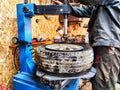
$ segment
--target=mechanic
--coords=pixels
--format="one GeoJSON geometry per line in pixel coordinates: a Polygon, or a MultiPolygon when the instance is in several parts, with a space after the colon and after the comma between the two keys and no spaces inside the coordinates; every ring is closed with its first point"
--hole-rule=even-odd
{"type": "MultiPolygon", "coordinates": [[[[91,79],[92,85],[92,90],[115,90],[115,85],[120,77],[119,72],[120,74],[120,0],[79,0],[78,2],[87,6],[88,7],[81,7],[83,8],[77,7],[75,7],[71,6],[68,2],[68,5],[71,9],[71,15],[78,17],[89,17],[90,19],[88,26],[89,38],[90,44],[93,48],[94,54],[94,62],[93,66],[95,67],[97,71],[95,76],[91,79]]],[[[63,4],[59,1],[53,1],[57,4],[63,4]]]]}

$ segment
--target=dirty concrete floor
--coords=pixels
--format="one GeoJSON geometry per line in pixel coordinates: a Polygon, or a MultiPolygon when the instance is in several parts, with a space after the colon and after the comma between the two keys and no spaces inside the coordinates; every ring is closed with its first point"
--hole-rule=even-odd
{"type": "Polygon", "coordinates": [[[120,90],[120,84],[116,84],[116,90],[120,90]]]}
{"type": "MultiPolygon", "coordinates": [[[[80,89],[81,90],[92,90],[92,87],[91,82],[87,82],[89,83],[85,83],[87,84],[80,89]]],[[[116,90],[120,90],[120,84],[116,84],[116,90]]],[[[85,82],[87,81],[81,80],[80,83],[80,88],[84,83],[85,82]]]]}

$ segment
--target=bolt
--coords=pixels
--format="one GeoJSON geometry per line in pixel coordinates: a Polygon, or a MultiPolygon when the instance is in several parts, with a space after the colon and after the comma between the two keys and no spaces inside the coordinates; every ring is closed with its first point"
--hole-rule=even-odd
{"type": "Polygon", "coordinates": [[[29,10],[25,5],[23,8],[23,12],[28,13],[29,11],[29,10]]]}

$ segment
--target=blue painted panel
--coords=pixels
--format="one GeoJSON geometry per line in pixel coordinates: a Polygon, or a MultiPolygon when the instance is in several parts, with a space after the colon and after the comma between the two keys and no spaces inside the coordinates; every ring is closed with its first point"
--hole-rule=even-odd
{"type": "Polygon", "coordinates": [[[14,87],[13,86],[14,90],[53,90],[51,88],[41,83],[36,79],[38,78],[36,78],[31,75],[24,72],[19,72],[21,73],[16,74],[14,77],[13,83],[14,87]]]}
{"type": "MultiPolygon", "coordinates": [[[[17,15],[18,31],[18,39],[21,40],[26,41],[31,43],[32,41],[32,31],[31,22],[31,18],[34,14],[34,4],[18,4],[17,7],[17,15]],[[27,7],[29,11],[28,13],[24,13],[23,10],[24,7],[27,7]]],[[[21,45],[20,43],[19,47],[20,55],[19,54],[20,58],[20,71],[23,71],[28,73],[35,74],[36,66],[33,60],[32,59],[32,50],[31,52],[32,48],[32,45],[26,45],[28,44],[24,45],[21,45]]]]}

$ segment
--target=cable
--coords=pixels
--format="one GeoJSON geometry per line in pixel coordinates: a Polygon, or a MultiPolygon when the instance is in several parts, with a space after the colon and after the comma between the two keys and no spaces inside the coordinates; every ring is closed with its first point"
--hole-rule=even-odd
{"type": "Polygon", "coordinates": [[[13,53],[13,63],[16,70],[17,70],[16,59],[16,54],[17,48],[20,46],[18,45],[17,45],[14,50],[13,53]]]}

